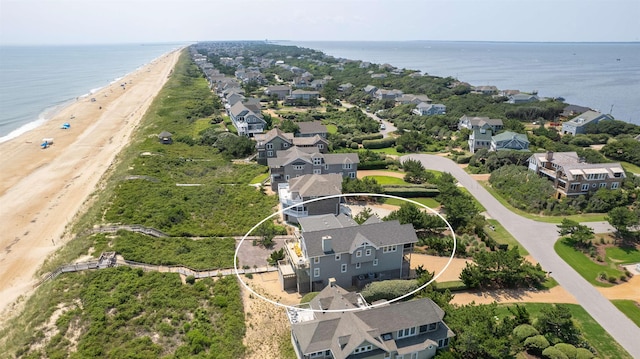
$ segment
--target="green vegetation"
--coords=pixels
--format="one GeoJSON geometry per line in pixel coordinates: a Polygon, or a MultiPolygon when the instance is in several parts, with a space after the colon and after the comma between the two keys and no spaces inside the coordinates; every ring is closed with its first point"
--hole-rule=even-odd
{"type": "Polygon", "coordinates": [[[312,299],[313,299],[320,293],[318,292],[311,292],[306,294],[301,298],[300,303],[301,304],[309,303],[312,299]]]}
{"type": "Polygon", "coordinates": [[[233,267],[233,260],[235,249],[235,240],[231,238],[204,238],[195,240],[191,238],[178,237],[162,238],[157,238],[137,233],[129,232],[123,230],[114,235],[98,234],[94,235],[95,247],[97,254],[106,251],[115,251],[128,260],[149,264],[162,265],[178,265],[188,267],[195,270],[203,270],[233,267]]]}
{"type": "Polygon", "coordinates": [[[268,178],[269,178],[269,174],[267,171],[266,173],[260,174],[253,178],[250,182],[250,184],[259,184],[261,183],[268,178]]]}
{"type": "MultiPolygon", "coordinates": [[[[413,197],[409,198],[406,198],[415,201],[424,205],[430,208],[435,209],[440,206],[440,204],[437,200],[433,198],[417,197],[413,197]]],[[[385,204],[399,206],[406,202],[406,201],[398,199],[392,198],[387,198],[383,200],[385,204]]]]}
{"type": "Polygon", "coordinates": [[[399,185],[408,184],[410,184],[406,182],[401,178],[394,177],[388,176],[368,176],[364,178],[371,178],[375,180],[381,185],[397,184],[399,185]]]}
{"type": "Polygon", "coordinates": [[[613,284],[597,280],[602,277],[606,280],[609,278],[615,278],[614,282],[624,273],[613,266],[606,264],[601,265],[596,263],[589,258],[582,252],[574,248],[571,243],[568,243],[566,239],[560,239],[555,243],[554,248],[560,257],[590,283],[597,286],[605,287],[609,287],[613,284]]]}
{"type": "Polygon", "coordinates": [[[64,275],[46,284],[29,299],[24,313],[13,322],[13,331],[1,333],[3,337],[7,334],[7,343],[3,353],[23,357],[64,358],[74,351],[73,356],[78,358],[99,357],[116,357],[155,358],[168,356],[177,358],[198,357],[235,358],[243,355],[244,315],[241,302],[235,298],[240,297],[239,286],[234,277],[222,278],[214,282],[210,279],[200,280],[192,285],[183,285],[178,274],[150,272],[124,267],[117,267],[98,271],[64,275]],[[51,335],[50,340],[44,340],[45,335],[51,335]]]}
{"type": "Polygon", "coordinates": [[[623,313],[630,319],[638,326],[640,327],[640,309],[637,302],[632,300],[612,300],[611,302],[623,313]]]}
{"type": "Polygon", "coordinates": [[[631,172],[631,173],[640,175],[640,167],[639,165],[635,165],[631,163],[623,161],[620,162],[623,168],[626,172],[631,172]]]}
{"type": "Polygon", "coordinates": [[[539,264],[533,265],[524,259],[518,252],[517,248],[513,248],[505,251],[497,251],[493,252],[481,251],[474,253],[473,258],[473,263],[467,263],[465,268],[461,272],[460,278],[467,287],[472,288],[501,288],[540,287],[545,279],[546,273],[539,264]]]}
{"type": "Polygon", "coordinates": [[[609,247],[605,249],[606,255],[608,259],[615,263],[621,264],[625,264],[640,263],[640,251],[635,247],[631,247],[627,246],[623,247],[613,246],[615,247],[609,247]]]}
{"type": "MultiPolygon", "coordinates": [[[[570,313],[572,322],[579,331],[584,339],[597,353],[598,357],[608,359],[616,359],[620,358],[631,359],[629,355],[581,306],[572,304],[562,304],[561,307],[566,309],[570,313]]],[[[549,308],[556,305],[538,303],[521,303],[516,305],[510,304],[497,306],[496,315],[504,321],[504,318],[513,316],[513,308],[517,306],[525,309],[533,320],[534,326],[539,317],[546,310],[548,313],[549,308]]]]}
{"type": "Polygon", "coordinates": [[[485,233],[496,242],[499,244],[505,244],[512,248],[517,247],[519,252],[521,256],[525,256],[529,254],[527,250],[519,244],[515,238],[496,220],[492,219],[488,219],[487,221],[491,227],[486,229],[485,233]]]}

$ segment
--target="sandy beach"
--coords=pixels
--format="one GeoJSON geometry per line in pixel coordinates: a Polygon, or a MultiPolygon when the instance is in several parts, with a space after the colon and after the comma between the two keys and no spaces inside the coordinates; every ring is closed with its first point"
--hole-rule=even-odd
{"type": "Polygon", "coordinates": [[[30,293],[38,280],[34,275],[45,259],[72,238],[66,227],[75,217],[98,186],[99,182],[118,154],[129,142],[131,135],[154,98],[166,82],[180,56],[180,51],[176,50],[153,61],[135,72],[87,97],[81,97],[60,111],[43,125],[16,138],[0,144],[0,234],[0,317],[6,319],[23,301],[17,299],[30,293]],[[40,147],[43,138],[54,138],[54,144],[44,150],[40,147]],[[72,126],[66,130],[60,128],[66,121],[72,126]]]}

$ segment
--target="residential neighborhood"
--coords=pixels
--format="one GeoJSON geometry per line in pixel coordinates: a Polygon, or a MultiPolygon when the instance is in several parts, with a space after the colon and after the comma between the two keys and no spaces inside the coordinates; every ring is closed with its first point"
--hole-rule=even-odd
{"type": "MultiPolygon", "coordinates": [[[[474,86],[457,80],[447,83],[445,88],[465,96],[487,99],[505,108],[503,113],[460,110],[457,105],[434,93],[419,93],[401,88],[393,79],[405,77],[417,82],[433,78],[426,74],[398,69],[389,64],[377,65],[366,62],[322,56],[300,55],[271,58],[253,57],[248,65],[246,56],[239,62],[231,56],[221,56],[217,61],[245,68],[230,79],[209,66],[203,69],[212,88],[226,104],[230,119],[238,135],[250,136],[255,142],[255,162],[267,167],[264,182],[278,198],[280,220],[294,234],[283,242],[282,255],[276,262],[279,289],[284,293],[311,294],[315,296],[309,303],[288,311],[293,348],[298,358],[431,358],[440,350],[448,350],[450,341],[457,336],[443,321],[443,310],[431,300],[425,299],[371,306],[360,293],[376,283],[417,278],[410,259],[425,234],[411,224],[373,215],[356,223],[351,203],[340,195],[348,192],[352,181],[360,181],[359,169],[391,163],[405,152],[443,152],[462,164],[469,162],[478,170],[495,164],[495,158],[503,158],[501,166],[509,166],[509,160],[531,173],[548,180],[557,201],[573,198],[596,198],[598,190],[621,191],[628,174],[620,162],[603,162],[586,151],[554,151],[550,143],[594,142],[592,126],[613,117],[583,106],[559,103],[555,100],[516,90],[501,90],[492,85],[474,86]],[[304,67],[305,62],[332,69],[330,75],[315,73],[304,67]],[[342,77],[340,73],[351,66],[363,71],[363,78],[342,77]],[[252,97],[244,88],[251,77],[257,87],[252,97]],[[373,162],[365,156],[380,148],[386,151],[373,162]],[[338,314],[318,311],[360,309],[338,314]],[[389,124],[395,133],[381,133],[389,124]],[[589,134],[589,139],[568,137],[589,134]],[[261,70],[268,75],[257,76],[261,70]],[[410,317],[399,313],[414,313],[410,317]]],[[[382,185],[391,194],[399,190],[391,185],[382,185]]],[[[411,191],[426,184],[413,181],[411,191]]]]}

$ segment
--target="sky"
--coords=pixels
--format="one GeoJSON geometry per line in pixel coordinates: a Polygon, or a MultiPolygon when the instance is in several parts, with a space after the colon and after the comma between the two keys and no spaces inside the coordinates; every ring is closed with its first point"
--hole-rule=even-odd
{"type": "Polygon", "coordinates": [[[338,40],[397,41],[420,40],[454,41],[599,42],[640,42],[640,0],[170,0],[0,0],[0,44],[30,45],[179,42],[228,40],[255,40],[334,41],[338,40]]]}

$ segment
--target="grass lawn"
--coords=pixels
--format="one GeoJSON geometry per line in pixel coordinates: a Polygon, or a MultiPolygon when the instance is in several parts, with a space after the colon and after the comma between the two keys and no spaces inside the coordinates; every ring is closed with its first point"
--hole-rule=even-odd
{"type": "MultiPolygon", "coordinates": [[[[440,203],[435,200],[434,198],[422,197],[415,197],[411,198],[407,198],[422,204],[430,208],[434,209],[440,206],[440,203]]],[[[399,206],[407,202],[405,201],[393,198],[385,198],[383,203],[390,205],[394,205],[399,206]]]]}
{"type": "Polygon", "coordinates": [[[395,147],[388,147],[390,148],[372,149],[373,152],[379,153],[383,153],[389,155],[400,156],[404,155],[403,154],[396,151],[395,147]]]}
{"type": "Polygon", "coordinates": [[[608,276],[612,276],[619,278],[623,272],[613,267],[613,265],[601,265],[594,262],[583,253],[575,249],[564,241],[562,238],[555,243],[554,248],[558,255],[590,283],[593,285],[603,287],[609,287],[613,285],[596,280],[600,272],[605,272],[608,276]]]}
{"type": "Polygon", "coordinates": [[[326,127],[329,134],[336,134],[337,132],[337,126],[333,124],[325,124],[326,127]]]}
{"type": "Polygon", "coordinates": [[[514,207],[505,200],[493,187],[489,186],[488,181],[478,181],[488,192],[509,210],[521,216],[537,221],[548,223],[561,223],[564,218],[579,222],[596,222],[605,221],[606,213],[592,213],[563,216],[545,216],[528,213],[514,207]]]}
{"type": "Polygon", "coordinates": [[[613,262],[620,264],[629,264],[636,263],[640,262],[640,252],[635,248],[627,247],[623,248],[617,247],[612,247],[606,248],[606,252],[607,258],[613,262]]]}
{"type": "Polygon", "coordinates": [[[372,178],[376,180],[380,185],[409,185],[409,183],[404,181],[402,178],[393,177],[389,176],[367,176],[368,178],[372,178]]]}
{"type": "Polygon", "coordinates": [[[266,179],[269,177],[269,172],[258,175],[251,180],[250,183],[251,184],[256,184],[261,183],[266,179]]]}
{"type": "Polygon", "coordinates": [[[640,308],[635,301],[631,300],[612,300],[611,302],[622,312],[638,326],[640,327],[640,308]]]}
{"type": "Polygon", "coordinates": [[[621,164],[624,170],[627,171],[631,172],[635,174],[640,174],[640,167],[634,164],[622,161],[619,161],[621,164]]]}
{"type": "Polygon", "coordinates": [[[506,244],[511,247],[518,246],[519,251],[520,255],[525,256],[529,254],[527,250],[522,246],[519,243],[497,220],[493,219],[489,219],[488,222],[494,227],[494,231],[490,228],[486,228],[485,231],[489,237],[490,237],[500,244],[506,244]]]}
{"type": "MultiPolygon", "coordinates": [[[[625,358],[632,358],[581,306],[574,304],[562,304],[568,307],[577,326],[583,334],[588,343],[596,349],[600,358],[620,359],[625,358]]],[[[532,318],[535,318],[545,306],[549,306],[551,304],[535,303],[517,303],[521,306],[525,306],[532,318]]],[[[509,305],[498,305],[498,312],[500,317],[510,315],[507,309],[509,305]]]]}

